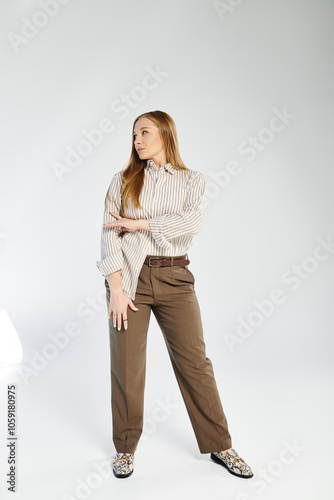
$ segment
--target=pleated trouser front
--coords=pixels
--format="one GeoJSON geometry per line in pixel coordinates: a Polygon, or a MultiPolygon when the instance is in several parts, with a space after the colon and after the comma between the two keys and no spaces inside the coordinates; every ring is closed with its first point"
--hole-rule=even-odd
{"type": "MultiPolygon", "coordinates": [[[[147,335],[152,310],[163,334],[176,378],[193,428],[200,452],[205,453],[224,450],[232,446],[228,425],[219,395],[211,361],[206,354],[200,310],[194,286],[195,278],[187,266],[153,267],[143,264],[139,277],[134,303],[138,311],[127,308],[128,329],[124,331],[123,322],[120,332],[113,324],[113,318],[108,319],[109,323],[111,382],[111,402],[113,429],[113,441],[117,452],[135,452],[143,429],[144,399],[147,335]]],[[[106,288],[107,310],[109,310],[110,292],[107,278],[105,284],[106,288]]]]}

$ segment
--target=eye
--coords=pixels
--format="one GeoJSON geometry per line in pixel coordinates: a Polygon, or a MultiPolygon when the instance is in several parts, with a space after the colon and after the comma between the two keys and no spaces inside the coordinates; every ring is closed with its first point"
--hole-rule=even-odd
{"type": "MultiPolygon", "coordinates": [[[[138,134],[133,134],[133,139],[135,140],[137,135],[138,134]]],[[[141,133],[145,134],[143,133],[147,133],[149,132],[145,130],[141,133]]]]}

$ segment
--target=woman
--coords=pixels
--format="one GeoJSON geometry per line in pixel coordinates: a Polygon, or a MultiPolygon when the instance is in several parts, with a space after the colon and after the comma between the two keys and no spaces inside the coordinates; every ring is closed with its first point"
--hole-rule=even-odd
{"type": "Polygon", "coordinates": [[[204,202],[205,178],[202,173],[188,169],[180,158],[175,123],[167,113],[160,111],[146,112],[136,118],[133,125],[133,137],[131,157],[126,168],[113,176],[105,201],[104,222],[101,238],[101,260],[96,263],[105,280],[109,322],[113,434],[113,439],[117,453],[113,462],[113,472],[117,478],[129,477],[133,472],[134,454],[143,429],[143,410],[146,358],[146,342],[151,310],[155,316],[163,334],[174,370],[201,453],[211,453],[211,459],[238,477],[249,478],[253,476],[252,470],[233,448],[227,422],[219,396],[211,362],[206,353],[200,311],[194,287],[195,279],[188,267],[187,251],[192,244],[193,236],[198,233],[204,222],[205,206],[204,202]]]}

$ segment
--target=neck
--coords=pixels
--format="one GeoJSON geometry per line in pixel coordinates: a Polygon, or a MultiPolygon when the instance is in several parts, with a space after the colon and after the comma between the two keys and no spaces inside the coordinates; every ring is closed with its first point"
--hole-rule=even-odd
{"type": "Polygon", "coordinates": [[[157,156],[155,157],[153,156],[150,158],[155,164],[158,169],[162,166],[166,165],[167,161],[165,155],[161,156],[157,156]]]}

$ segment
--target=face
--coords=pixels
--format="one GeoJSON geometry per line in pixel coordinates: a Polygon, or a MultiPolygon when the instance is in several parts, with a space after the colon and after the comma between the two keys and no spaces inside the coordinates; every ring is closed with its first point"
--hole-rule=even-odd
{"type": "Polygon", "coordinates": [[[153,121],[146,117],[141,117],[136,123],[134,129],[134,144],[140,159],[145,160],[151,159],[157,163],[165,164],[165,148],[158,128],[153,121]]]}

